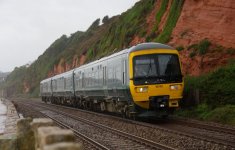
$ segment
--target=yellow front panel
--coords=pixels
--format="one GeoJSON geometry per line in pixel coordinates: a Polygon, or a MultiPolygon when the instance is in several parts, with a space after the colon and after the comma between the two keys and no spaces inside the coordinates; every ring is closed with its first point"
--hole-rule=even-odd
{"type": "MultiPolygon", "coordinates": [[[[169,95],[169,107],[178,107],[178,101],[182,98],[182,94],[184,86],[184,83],[173,83],[161,84],[145,85],[141,85],[135,86],[133,82],[133,80],[130,80],[130,89],[134,102],[141,107],[147,109],[149,108],[149,97],[154,96],[162,96],[169,95]],[[173,85],[177,85],[178,89],[172,89],[169,87],[173,85]],[[147,87],[147,91],[146,89],[147,87]]],[[[134,56],[152,54],[174,54],[178,55],[178,51],[174,50],[161,50],[157,49],[159,50],[146,50],[134,52],[131,53],[129,57],[130,63],[130,79],[132,79],[133,77],[133,58],[134,56]]]]}

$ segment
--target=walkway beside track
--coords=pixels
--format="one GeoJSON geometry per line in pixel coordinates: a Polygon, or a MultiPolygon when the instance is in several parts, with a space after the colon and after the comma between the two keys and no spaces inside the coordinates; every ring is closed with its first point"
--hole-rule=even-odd
{"type": "Polygon", "coordinates": [[[18,113],[17,112],[14,106],[11,101],[8,100],[3,98],[0,98],[0,149],[10,149],[15,150],[16,148],[16,132],[17,128],[16,124],[19,119],[18,113]]]}

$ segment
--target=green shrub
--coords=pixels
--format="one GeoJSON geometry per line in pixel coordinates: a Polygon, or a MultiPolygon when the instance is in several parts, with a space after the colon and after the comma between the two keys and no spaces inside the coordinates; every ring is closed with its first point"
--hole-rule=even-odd
{"type": "Polygon", "coordinates": [[[100,23],[100,18],[99,18],[95,20],[87,30],[88,31],[94,30],[98,28],[100,23]]]}
{"type": "Polygon", "coordinates": [[[211,44],[211,42],[206,39],[203,39],[198,45],[199,54],[202,55],[206,54],[206,53],[208,49],[211,44]]]}
{"type": "Polygon", "coordinates": [[[198,89],[201,83],[201,81],[204,77],[205,79],[205,76],[196,77],[192,76],[186,76],[184,80],[185,82],[184,88],[184,92],[186,93],[190,92],[190,88],[197,89],[198,89]]]}
{"type": "Polygon", "coordinates": [[[193,58],[196,54],[196,52],[194,51],[192,51],[189,56],[191,57],[189,58],[193,58]]]}
{"type": "Polygon", "coordinates": [[[151,42],[152,40],[153,39],[157,36],[155,32],[151,32],[146,38],[147,43],[148,42],[151,42]]]}
{"type": "Polygon", "coordinates": [[[235,61],[233,64],[231,60],[231,64],[225,67],[223,67],[209,74],[196,77],[191,77],[187,76],[185,79],[185,88],[184,92],[187,93],[192,92],[189,90],[198,89],[199,89],[200,93],[200,101],[209,105],[213,108],[220,106],[229,104],[234,105],[235,105],[235,78],[235,61]]]}
{"type": "Polygon", "coordinates": [[[223,52],[223,51],[225,48],[224,47],[220,45],[216,45],[216,47],[214,49],[215,52],[223,52]]]}
{"type": "Polygon", "coordinates": [[[208,104],[209,104],[214,107],[215,107],[228,104],[235,104],[235,64],[231,64],[227,66],[219,69],[210,74],[205,78],[201,81],[202,83],[200,87],[201,92],[203,100],[208,104]]]}
{"type": "Polygon", "coordinates": [[[181,44],[181,46],[176,47],[176,50],[180,51],[184,50],[184,48],[181,44]]]}
{"type": "Polygon", "coordinates": [[[105,15],[103,19],[102,20],[103,25],[104,24],[108,22],[109,20],[109,18],[107,14],[106,17],[105,15]]]}
{"type": "Polygon", "coordinates": [[[227,54],[233,55],[234,53],[235,55],[235,48],[228,48],[227,50],[227,54]]]}
{"type": "Polygon", "coordinates": [[[189,30],[187,29],[185,30],[182,32],[181,31],[180,37],[182,38],[187,34],[189,30]]]}
{"type": "Polygon", "coordinates": [[[186,49],[191,50],[192,49],[196,51],[198,50],[198,44],[193,44],[187,47],[189,48],[186,49]]]}
{"type": "Polygon", "coordinates": [[[93,48],[91,48],[87,51],[86,55],[88,59],[92,59],[94,56],[95,55],[94,52],[93,48]]]}

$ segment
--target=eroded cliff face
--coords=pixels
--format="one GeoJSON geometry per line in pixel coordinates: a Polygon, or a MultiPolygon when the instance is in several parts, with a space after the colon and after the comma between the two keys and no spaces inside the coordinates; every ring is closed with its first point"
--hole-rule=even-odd
{"type": "Polygon", "coordinates": [[[203,73],[206,73],[218,67],[226,64],[231,58],[235,58],[235,54],[228,52],[226,48],[235,48],[235,0],[185,0],[184,6],[182,10],[181,15],[174,30],[172,36],[172,40],[168,43],[176,47],[178,46],[182,46],[186,49],[191,45],[197,43],[206,38],[212,43],[207,54],[203,56],[197,56],[193,58],[189,57],[191,51],[183,50],[185,51],[180,52],[182,60],[183,68],[183,72],[186,74],[195,75],[199,75],[203,73]],[[225,48],[218,51],[216,50],[218,46],[222,46],[225,48]]]}
{"type": "Polygon", "coordinates": [[[225,50],[221,51],[222,50],[216,50],[216,48],[212,46],[208,53],[202,56],[200,55],[196,55],[196,56],[192,58],[190,57],[191,49],[190,51],[186,50],[180,52],[180,57],[182,64],[182,70],[184,75],[188,75],[199,76],[199,75],[211,72],[213,70],[217,69],[217,68],[225,65],[228,64],[231,59],[231,58],[235,58],[235,53],[231,54],[229,53],[225,50]]]}
{"type": "Polygon", "coordinates": [[[183,45],[187,46],[197,42],[205,38],[207,38],[213,43],[221,45],[225,47],[235,47],[235,1],[233,0],[185,0],[184,6],[180,17],[172,35],[173,40],[169,43],[176,45],[183,45]]]}
{"type": "Polygon", "coordinates": [[[86,60],[86,56],[82,54],[82,55],[78,57],[77,55],[74,55],[72,62],[73,63],[69,63],[64,60],[64,58],[61,58],[60,62],[58,63],[60,64],[54,65],[54,66],[53,70],[48,73],[48,75],[49,77],[65,72],[77,67],[78,67],[84,64],[86,60]]]}

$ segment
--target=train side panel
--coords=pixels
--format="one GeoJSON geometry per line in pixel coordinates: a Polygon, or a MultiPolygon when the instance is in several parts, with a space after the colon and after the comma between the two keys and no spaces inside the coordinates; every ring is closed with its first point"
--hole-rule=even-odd
{"type": "Polygon", "coordinates": [[[128,77],[127,69],[128,71],[127,59],[128,53],[124,53],[122,52],[113,57],[112,56],[108,58],[97,61],[88,65],[75,69],[74,73],[75,91],[75,95],[78,102],[80,106],[87,107],[87,105],[92,105],[96,107],[96,109],[109,111],[112,112],[121,112],[120,107],[124,107],[130,100],[130,94],[128,86],[128,77]],[[118,105],[118,109],[116,106],[113,105],[118,105]]]}

